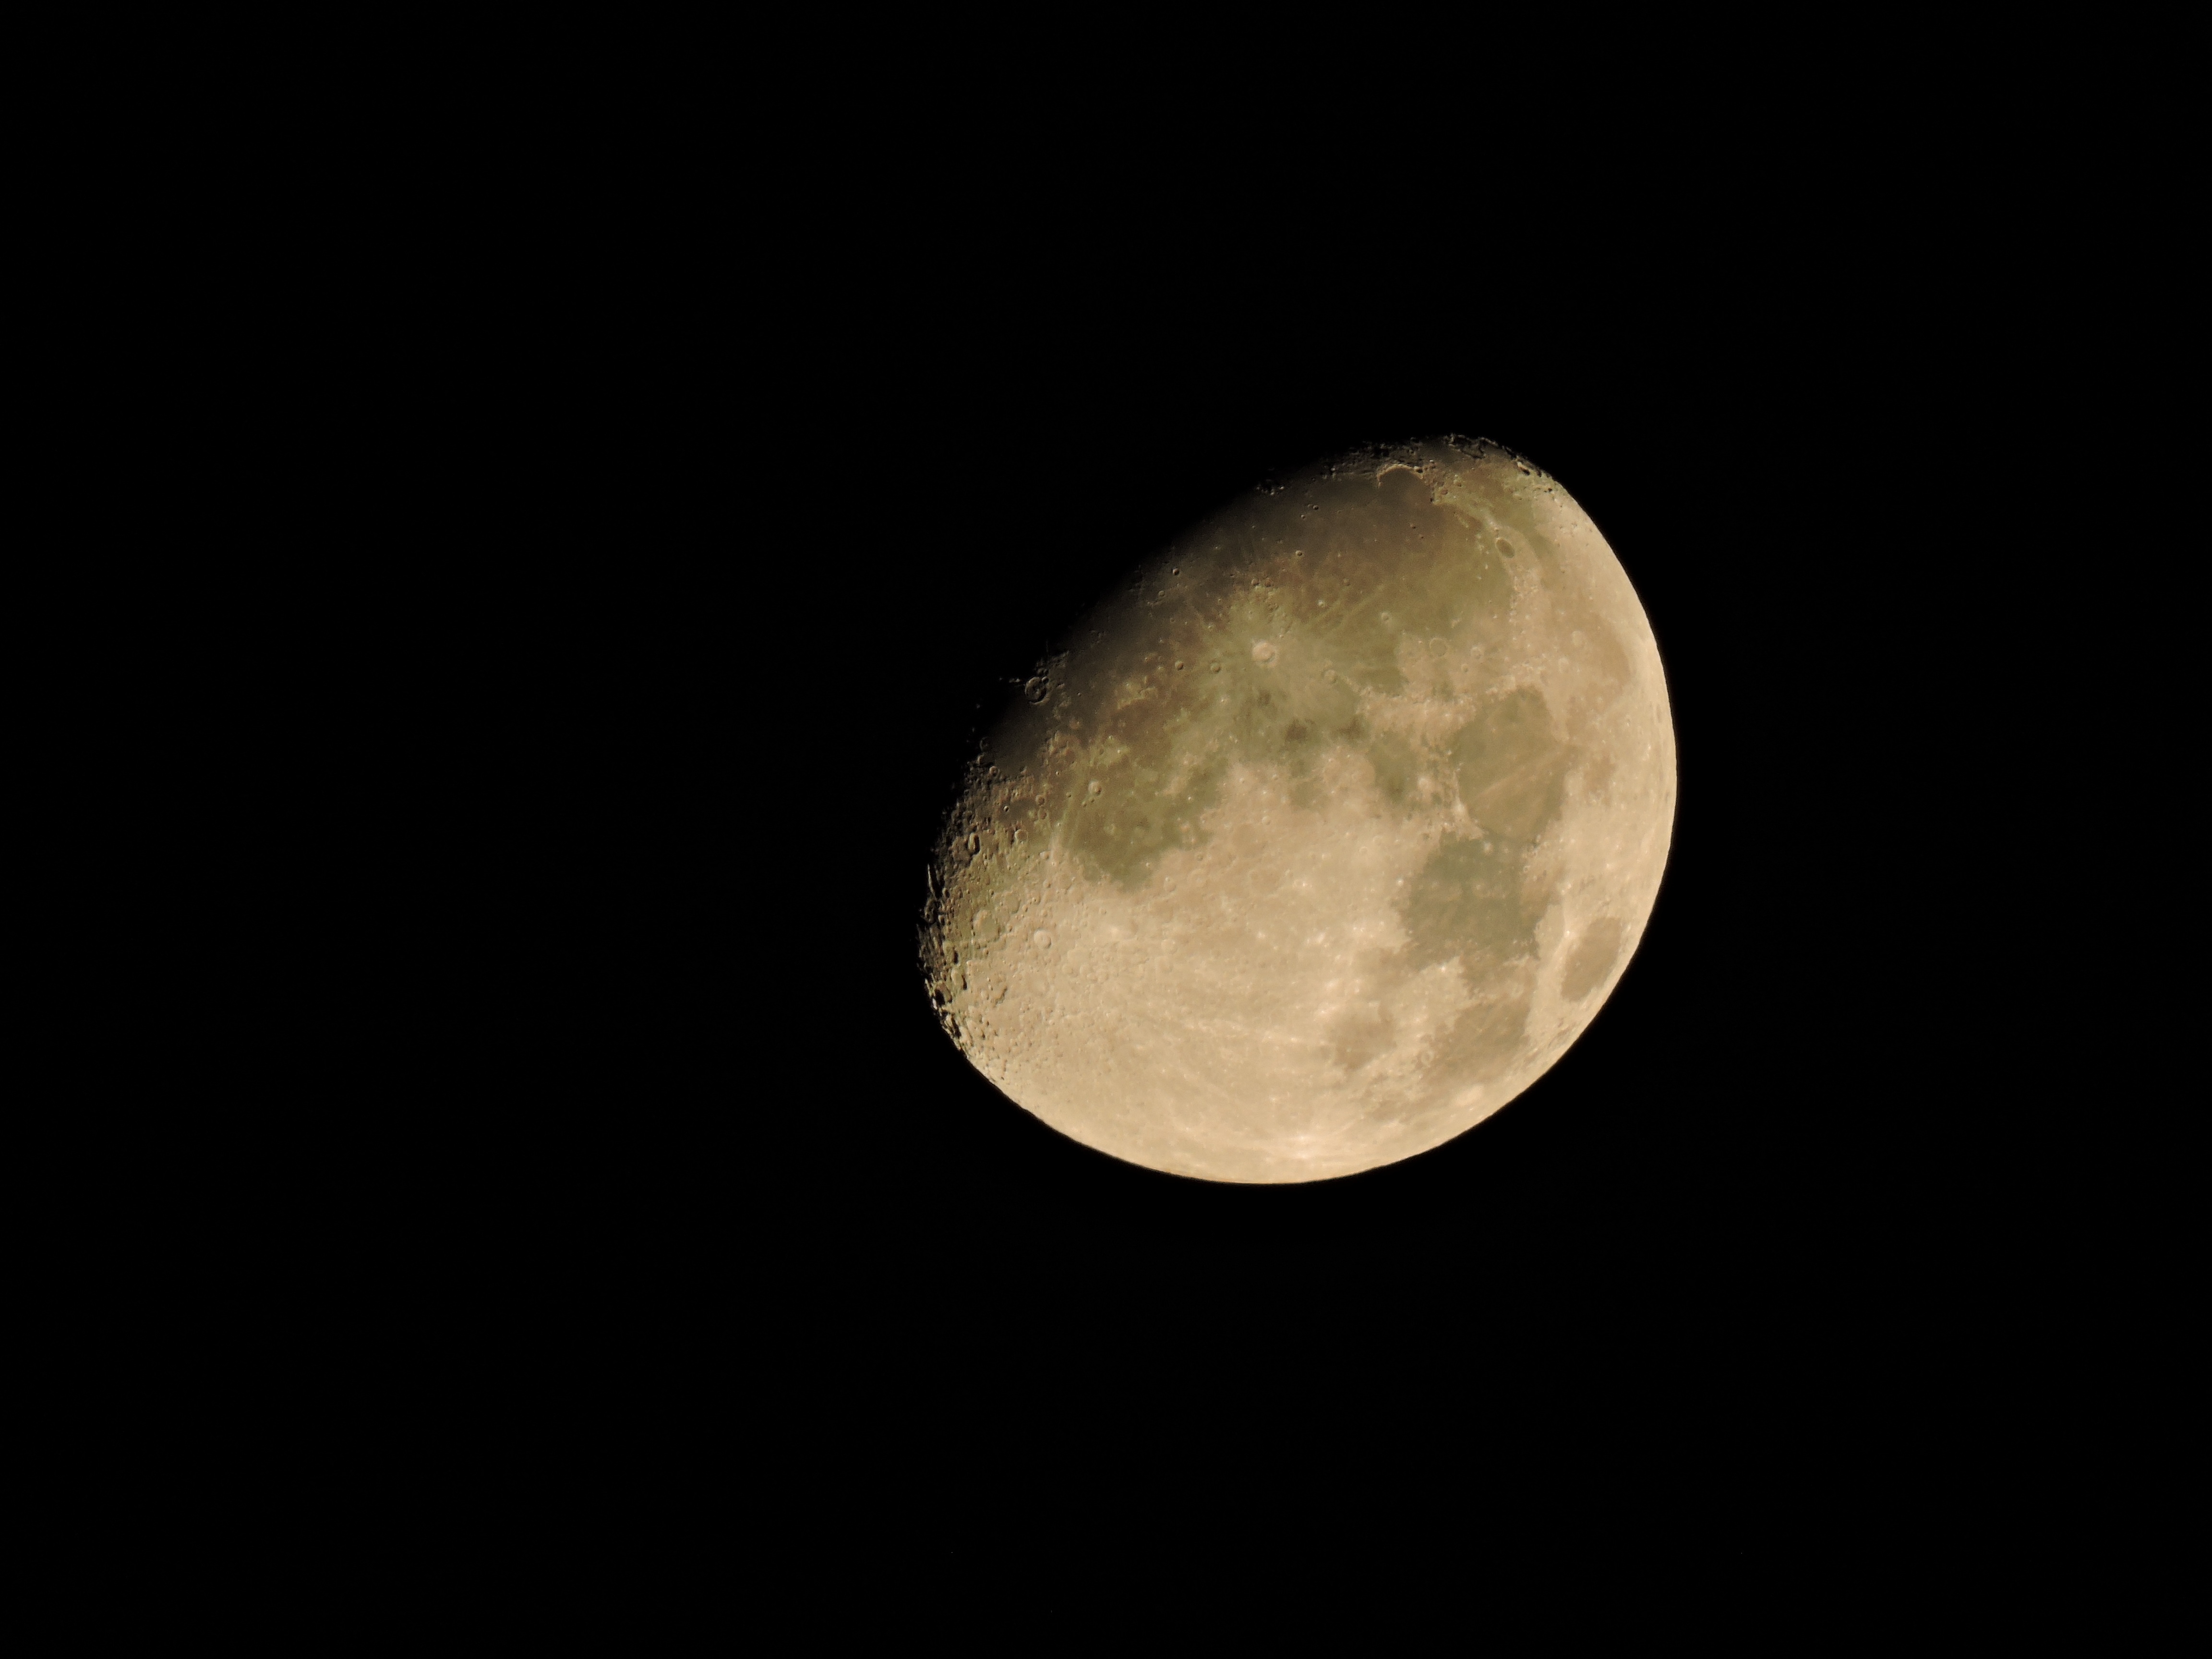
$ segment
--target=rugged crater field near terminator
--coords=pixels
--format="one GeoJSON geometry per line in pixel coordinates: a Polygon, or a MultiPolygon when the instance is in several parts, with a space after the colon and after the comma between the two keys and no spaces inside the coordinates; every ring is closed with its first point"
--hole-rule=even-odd
{"type": "Polygon", "coordinates": [[[1592,522],[1553,477],[1495,444],[1455,438],[1370,449],[1301,469],[1237,498],[1149,559],[1036,670],[984,740],[933,857],[921,955],[933,1006],[972,1064],[1020,1106],[1083,1143],[1144,1166],[1220,1181],[1297,1182],[1349,1174],[1439,1146],[1507,1103],[1556,1062],[1607,998],[1643,934],[1665,865],[1675,803],[1674,742],[1656,641],[1626,575],[1592,522]]]}

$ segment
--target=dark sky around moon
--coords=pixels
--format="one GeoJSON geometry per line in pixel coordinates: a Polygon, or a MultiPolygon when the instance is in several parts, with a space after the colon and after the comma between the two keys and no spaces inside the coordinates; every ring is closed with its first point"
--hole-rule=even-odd
{"type": "Polygon", "coordinates": [[[1693,1279],[1734,1307],[1775,1257],[1739,1249],[1747,1234],[1792,1226],[1789,1159],[1840,1109],[1782,1107],[1781,1096],[1836,1086],[1804,1069],[1805,1019],[1832,977],[1833,717],[1882,706],[1879,677],[1832,674],[1821,653],[1836,635],[1805,603],[1886,542],[1878,499],[1845,488],[1879,453],[1800,424],[1806,400],[1750,339],[1653,319],[1449,318],[1322,328],[1285,307],[1239,321],[1208,296],[1130,314],[1079,283],[1018,295],[1012,310],[954,291],[933,319],[879,316],[775,348],[775,403],[750,405],[735,379],[743,331],[697,356],[680,328],[536,360],[510,347],[466,381],[483,401],[439,417],[413,460],[465,483],[466,507],[439,528],[463,550],[458,569],[423,555],[428,647],[465,679],[453,780],[483,833],[466,900],[497,974],[465,959],[430,963],[428,996],[489,1036],[518,1100],[459,1129],[465,1160],[538,1167],[559,1189],[720,1228],[728,1206],[776,1208],[793,1272],[924,1341],[917,1297],[947,1295],[983,1328],[1018,1307],[1064,1341],[1088,1318],[1175,1321],[1234,1292],[1264,1319],[1328,1319],[1374,1276],[1514,1302],[1595,1295],[1648,1310],[1693,1279]],[[911,966],[924,857],[983,714],[1125,565],[1260,472],[1364,440],[1435,429],[1486,433],[1528,453],[1574,491],[1629,570],[1665,658],[1681,761],[1671,868],[1642,952],[1612,1004],[1555,1073],[1484,1130],[1401,1169],[1300,1194],[1216,1193],[1109,1163],[1041,1129],[978,1079],[937,1032],[911,966]]]}
{"type": "Polygon", "coordinates": [[[333,609],[377,635],[350,690],[369,757],[332,785],[347,823],[389,854],[365,866],[360,907],[422,948],[356,987],[374,1084],[339,1113],[344,1188],[393,1296],[456,1310],[466,1284],[520,1347],[629,1352],[659,1381],[678,1456],[732,1432],[822,1436],[833,1462],[914,1495],[980,1480],[1036,1496],[1077,1419],[1093,1453],[1112,1398],[1167,1480],[1285,1413],[1358,1414],[1387,1458],[1437,1425],[1514,1423],[1535,1392],[1662,1457],[1813,1364],[1857,1364],[1851,1336],[1947,1237],[1940,1187],[1971,1137],[1925,1032],[1932,913],[1894,873],[1929,845],[1926,775],[1893,763],[1928,727],[1927,665],[1944,645],[1909,596],[1974,510],[1970,480],[1946,517],[1924,474],[1972,422],[1943,397],[1942,320],[1849,315],[1785,262],[1747,269],[1595,246],[1508,299],[1481,272],[1528,270],[1533,251],[1460,231],[1407,267],[1347,258],[1251,260],[1233,238],[1091,237],[1064,224],[1050,234],[874,249],[855,232],[763,301],[689,255],[597,285],[517,287],[527,263],[401,272],[384,333],[363,339],[364,437],[345,462],[356,505],[333,609]],[[1134,1169],[1056,1136],[999,1096],[939,1035],[912,965],[925,858],[978,730],[1066,626],[1139,556],[1264,471],[1363,442],[1440,431],[1486,434],[1531,456],[1572,491],[1629,572],[1665,660],[1680,769],[1673,853],[1643,946],[1605,1010],[1551,1073],[1480,1129],[1405,1164],[1309,1188],[1219,1188],[1134,1169]],[[1160,1417],[1145,1401],[1260,1401],[1160,1417]]]}

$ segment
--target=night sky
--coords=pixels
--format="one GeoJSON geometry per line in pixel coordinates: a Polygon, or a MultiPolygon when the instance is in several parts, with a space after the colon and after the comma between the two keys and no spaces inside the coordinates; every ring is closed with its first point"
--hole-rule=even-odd
{"type": "Polygon", "coordinates": [[[1983,1243],[1950,1199],[1979,1129],[1957,1110],[1959,1065],[1929,1032],[1955,941],[1900,865],[1972,868],[1938,828],[1948,775],[1900,758],[1942,658],[1911,597],[1957,539],[1921,480],[1965,420],[1942,394],[1953,310],[1855,311],[1819,240],[1652,243],[1599,216],[1542,246],[1459,230],[1415,239],[1261,198],[1216,229],[1079,214],[1000,224],[983,210],[827,228],[726,220],[623,259],[394,263],[353,366],[379,414],[359,462],[345,592],[374,631],[341,807],[380,854],[362,866],[362,1055],[331,1179],[349,1220],[347,1279],[385,1333],[395,1457],[459,1494],[514,1504],[554,1531],[622,1509],[641,1571],[713,1576],[757,1530],[905,1595],[1066,1611],[1102,1594],[1077,1539],[1112,1533],[1119,1572],[1169,1581],[1233,1548],[1295,1577],[1312,1553],[1419,1573],[1535,1538],[1632,1540],[1695,1556],[1694,1582],[1814,1571],[1794,1519],[1928,1408],[1910,1379],[1972,1323],[1983,1243]],[[1665,660],[1680,762],[1672,861],[1640,951],[1598,1018],[1548,1076],[1474,1132],[1401,1165],[1303,1188],[1212,1186],[1124,1165],[1046,1129],[972,1071],[932,1019],[915,956],[927,849],[994,702],[1129,563],[1269,470],[1359,442],[1452,432],[1492,437],[1547,468],[1594,517],[1637,586],[1665,660]]]}

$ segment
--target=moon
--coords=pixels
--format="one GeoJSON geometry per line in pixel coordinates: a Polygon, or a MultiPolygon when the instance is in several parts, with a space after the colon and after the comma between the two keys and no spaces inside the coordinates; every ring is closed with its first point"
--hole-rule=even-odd
{"type": "Polygon", "coordinates": [[[1219,1182],[1281,1183],[1340,1177],[1433,1149],[1500,1109],[1554,1065],[1607,1000],[1644,932],[1668,854],[1676,794],[1675,744],[1657,642],[1624,568],[1587,514],[1542,469],[1490,441],[1455,437],[1367,449],[1305,467],[1231,501],[1148,560],[1029,674],[982,742],[932,855],[920,957],[933,1009],[969,1062],[1018,1105],[1079,1142],[1139,1166],[1219,1182]]]}

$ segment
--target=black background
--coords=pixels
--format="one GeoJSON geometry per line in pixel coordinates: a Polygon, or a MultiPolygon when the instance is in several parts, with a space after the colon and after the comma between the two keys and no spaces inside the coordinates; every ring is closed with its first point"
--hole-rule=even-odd
{"type": "Polygon", "coordinates": [[[1967,295],[1932,276],[1875,284],[1824,230],[1775,217],[1656,233],[1644,218],[1585,213],[1533,252],[1466,230],[1314,223],[1264,198],[1222,222],[1139,214],[871,217],[864,228],[741,222],[617,258],[509,226],[379,269],[347,357],[363,393],[342,611],[374,621],[332,811],[375,850],[351,884],[368,963],[342,1012],[361,1060],[330,1177],[348,1208],[346,1273],[389,1411],[369,1436],[398,1468],[436,1467],[442,1560],[490,1510],[598,1538],[651,1572],[717,1574],[763,1533],[794,1561],[855,1558],[923,1596],[1015,1595],[1079,1606],[1103,1594],[1071,1540],[1108,1533],[1161,1583],[1228,1552],[1292,1578],[1312,1539],[1410,1569],[1537,1538],[1695,1563],[1686,1583],[1829,1571],[1835,1526],[1905,1438],[2002,1433],[1988,1392],[1929,1394],[1926,1379],[1987,1347],[2000,1165],[1933,1021],[1952,985],[1916,884],[1960,868],[1942,824],[1967,780],[1924,754],[1941,653],[1931,606],[1894,604],[1901,568],[1936,589],[1961,533],[1920,480],[1972,454],[1967,295]],[[1403,1164],[1307,1188],[1219,1187],[1125,1166],[1047,1130],[973,1073],[932,1020],[915,961],[926,850],[992,702],[1129,562],[1269,470],[1359,442],[1451,431],[1494,437],[1551,471],[1595,519],[1638,587],[1665,660],[1680,753],[1680,805],[1667,877],[1642,947],[1601,1015],[1548,1076],[1477,1131],[1403,1164]]]}
{"type": "MultiPolygon", "coordinates": [[[[1407,1649],[1389,1620],[1435,1590],[1460,1635],[1551,1635],[1600,1602],[1699,1636],[1789,1604],[1764,1637],[1942,1604],[1962,1623],[2073,1601],[2103,1621],[2181,1574],[2190,1316],[2195,1095],[2140,1057],[2189,1023],[2189,823],[2145,835],[2144,815],[2187,797],[2192,608],[2194,472],[2191,334],[2166,314],[2185,259],[2161,42],[2134,29],[2055,33],[2052,63],[2020,65],[2018,29],[1614,30],[1533,16],[1287,24],[1212,56],[1145,24],[1002,64],[1008,29],[823,15],[824,40],[745,38],[624,64],[588,21],[460,39],[369,29],[282,72],[258,40],[204,76],[149,58],[174,104],[117,121],[87,92],[37,147],[76,228],[40,246],[75,290],[25,309],[24,340],[62,368],[27,441],[72,448],[51,561],[71,597],[21,606],[24,641],[61,647],[23,721],[67,756],[46,799],[82,823],[84,875],[26,859],[20,884],[63,909],[70,949],[32,960],[83,1008],[55,1032],[89,1176],[26,1258],[73,1331],[24,1363],[118,1402],[106,1417],[26,1419],[76,1504],[187,1571],[226,1620],[305,1585],[322,1626],[391,1626],[448,1597],[500,1628],[605,1586],[626,1648],[654,1607],[703,1584],[726,1638],[889,1613],[1056,1653],[1133,1614],[1132,1651],[1209,1603],[1225,1647],[1274,1614],[1350,1609],[1347,1652],[1407,1649]],[[930,1019],[914,956],[927,849],[990,703],[1129,562],[1269,470],[1352,444],[1455,431],[1498,439],[1547,467],[1594,516],[1638,587],[1667,666],[1680,796],[1666,884],[1619,990],[1553,1073],[1477,1131],[1403,1164],[1311,1188],[1219,1188],[1119,1165],[1042,1127],[974,1074],[930,1019]]],[[[77,84],[112,86],[118,37],[77,84]]]]}

